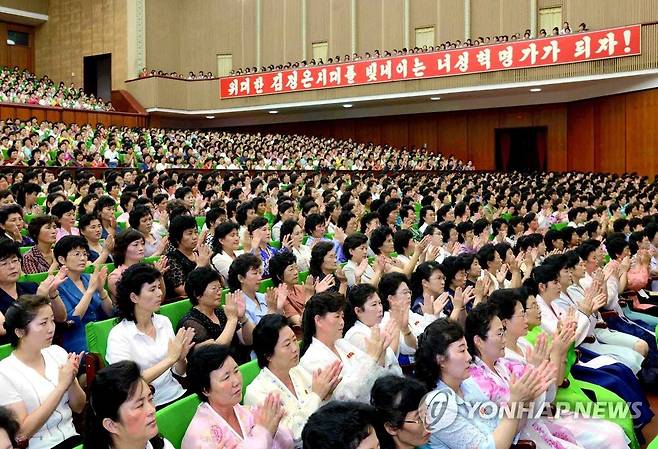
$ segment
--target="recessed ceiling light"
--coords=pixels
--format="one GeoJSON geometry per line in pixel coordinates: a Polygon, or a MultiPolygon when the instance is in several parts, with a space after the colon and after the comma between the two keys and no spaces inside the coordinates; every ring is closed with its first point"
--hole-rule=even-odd
{"type": "Polygon", "coordinates": [[[429,100],[433,101],[437,101],[441,99],[441,97],[439,96],[434,96],[429,98],[431,99],[429,100]]]}
{"type": "Polygon", "coordinates": [[[345,108],[349,108],[353,107],[353,104],[343,104],[342,106],[345,108]]]}
{"type": "Polygon", "coordinates": [[[205,118],[209,119],[213,119],[216,117],[213,115],[206,115],[205,118]]]}
{"type": "Polygon", "coordinates": [[[269,112],[268,110],[269,114],[276,114],[280,111],[276,110],[270,110],[269,112]]]}
{"type": "Polygon", "coordinates": [[[540,88],[532,88],[528,90],[531,92],[540,92],[543,90],[540,88]]]}

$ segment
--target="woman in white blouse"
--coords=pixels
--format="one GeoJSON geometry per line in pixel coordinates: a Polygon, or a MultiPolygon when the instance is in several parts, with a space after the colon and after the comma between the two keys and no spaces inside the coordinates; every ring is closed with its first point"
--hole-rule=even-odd
{"type": "Polygon", "coordinates": [[[125,360],[131,360],[137,363],[142,371],[142,377],[155,387],[154,403],[159,409],[184,395],[185,391],[173,375],[184,376],[186,369],[186,356],[193,345],[194,329],[180,329],[175,336],[172,325],[167,317],[155,313],[160,307],[163,297],[160,281],[161,275],[158,270],[147,264],[140,263],[125,269],[117,288],[116,304],[120,321],[111,331],[108,338],[107,353],[106,358],[109,364],[125,360]]]}
{"type": "Polygon", "coordinates": [[[304,230],[296,220],[286,220],[281,227],[280,236],[281,242],[283,242],[285,237],[289,236],[290,242],[289,246],[296,258],[299,270],[303,272],[309,270],[311,255],[311,247],[302,244],[302,240],[304,236],[304,230]]]}
{"type": "Polygon", "coordinates": [[[211,262],[216,271],[220,272],[226,284],[228,277],[229,268],[234,259],[244,252],[238,249],[240,245],[240,240],[238,232],[239,226],[235,223],[231,221],[227,221],[218,225],[215,230],[213,241],[213,250],[215,253],[211,262]]]}
{"type": "Polygon", "coordinates": [[[36,295],[24,295],[7,310],[5,325],[7,337],[15,348],[10,356],[0,362],[0,404],[10,409],[16,417],[20,427],[19,435],[29,440],[29,448],[43,449],[55,447],[72,448],[80,444],[81,440],[74,427],[72,417],[73,412],[80,413],[84,408],[86,397],[76,378],[81,356],[74,354],[69,354],[62,348],[52,344],[55,328],[53,312],[48,298],[36,295]]]}
{"type": "Polygon", "coordinates": [[[264,316],[254,330],[254,347],[261,370],[257,377],[247,386],[244,401],[245,406],[255,406],[263,402],[270,393],[277,393],[286,413],[281,423],[292,431],[295,441],[300,441],[302,430],[309,416],[317,410],[323,401],[330,398],[340,379],[341,363],[337,360],[325,369],[318,369],[311,375],[299,367],[299,347],[293,331],[284,316],[276,314],[264,316]]]}
{"type": "MultiPolygon", "coordinates": [[[[381,332],[391,334],[391,346],[386,348],[379,361],[390,374],[403,375],[399,364],[398,359],[400,340],[400,325],[397,320],[402,321],[407,314],[406,310],[410,309],[408,303],[405,310],[396,305],[394,314],[398,319],[391,319],[390,312],[385,315],[383,304],[374,287],[368,284],[360,284],[355,286],[349,291],[345,313],[345,326],[346,330],[344,338],[361,350],[366,350],[366,343],[373,327],[379,327],[381,332]]],[[[407,322],[406,332],[413,338],[407,322]]]]}
{"type": "Polygon", "coordinates": [[[378,326],[373,328],[365,346],[367,351],[361,350],[348,341],[342,338],[344,323],[343,319],[344,297],[340,294],[329,292],[324,292],[315,295],[308,301],[305,307],[303,319],[303,341],[301,349],[300,367],[310,376],[319,368],[326,369],[337,361],[342,363],[341,380],[332,394],[332,399],[343,400],[354,400],[367,403],[369,399],[371,387],[377,378],[388,373],[379,363],[380,359],[385,350],[390,344],[391,337],[380,333],[378,326]]]}

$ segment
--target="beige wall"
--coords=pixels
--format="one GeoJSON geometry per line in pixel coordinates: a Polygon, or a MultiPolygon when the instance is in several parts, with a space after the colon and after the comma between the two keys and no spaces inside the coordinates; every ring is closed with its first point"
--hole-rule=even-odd
{"type": "Polygon", "coordinates": [[[0,6],[14,9],[26,11],[34,13],[43,14],[48,14],[48,10],[49,0],[0,0],[0,6]]]}
{"type": "Polygon", "coordinates": [[[49,21],[36,28],[35,70],[38,75],[46,74],[54,80],[62,80],[67,83],[72,82],[79,86],[83,86],[83,57],[108,53],[112,53],[112,89],[122,88],[127,75],[126,0],[50,0],[48,10],[49,21]]]}
{"type": "MultiPolygon", "coordinates": [[[[313,42],[328,42],[328,56],[351,54],[352,42],[352,0],[184,0],[145,0],[147,4],[146,13],[146,53],[147,65],[152,68],[186,73],[190,70],[216,71],[216,54],[232,54],[234,68],[257,65],[257,10],[259,4],[261,13],[260,46],[260,65],[278,64],[302,59],[305,45],[307,58],[311,57],[313,42]],[[302,40],[304,21],[306,25],[306,40],[302,40]],[[302,18],[304,2],[306,6],[306,16],[302,18]]],[[[410,46],[414,45],[416,27],[435,26],[435,43],[465,39],[465,19],[464,0],[354,0],[356,29],[355,44],[357,52],[362,53],[376,49],[403,48],[406,32],[410,46]],[[405,1],[409,3],[408,27],[405,31],[404,9],[405,1]]],[[[583,20],[591,29],[658,20],[658,0],[537,0],[537,8],[562,6],[564,19],[570,21],[574,27],[583,20]]],[[[470,0],[470,38],[522,32],[531,26],[531,0],[470,0]]]]}

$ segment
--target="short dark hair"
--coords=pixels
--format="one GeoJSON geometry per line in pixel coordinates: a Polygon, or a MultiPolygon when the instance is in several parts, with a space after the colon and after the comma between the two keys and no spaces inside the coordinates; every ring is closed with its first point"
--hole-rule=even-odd
{"type": "Polygon", "coordinates": [[[150,216],[152,217],[153,215],[149,207],[142,205],[135,207],[130,211],[129,215],[128,222],[131,228],[138,230],[140,222],[143,217],[150,216]]]}
{"type": "Polygon", "coordinates": [[[309,264],[309,271],[312,276],[319,277],[323,276],[321,267],[325,256],[332,250],[334,249],[334,243],[327,241],[320,241],[314,245],[311,251],[311,256],[309,264]]]}
{"type": "Polygon", "coordinates": [[[247,272],[253,268],[256,269],[260,268],[262,264],[260,257],[250,253],[245,253],[235,258],[229,267],[228,282],[229,287],[232,292],[241,289],[241,283],[238,276],[246,277],[247,272]]]}
{"type": "Polygon", "coordinates": [[[38,238],[42,227],[48,224],[52,224],[57,226],[58,220],[55,216],[51,215],[40,215],[35,217],[34,217],[28,225],[28,233],[35,243],[35,246],[38,242],[38,238]]]}
{"type": "Polygon", "coordinates": [[[59,262],[59,257],[66,259],[69,253],[75,249],[80,248],[85,250],[89,255],[89,247],[87,242],[85,238],[81,236],[73,235],[68,235],[63,237],[54,245],[53,252],[55,260],[59,262]]]}
{"type": "Polygon", "coordinates": [[[377,418],[375,408],[369,405],[357,402],[347,401],[333,401],[323,406],[310,416],[302,432],[303,449],[320,449],[355,448],[368,436],[371,427],[376,426],[377,418]]]}
{"type": "Polygon", "coordinates": [[[289,326],[289,322],[283,315],[277,314],[269,314],[262,317],[258,324],[255,327],[253,331],[253,349],[256,354],[259,367],[263,368],[269,365],[268,357],[273,356],[275,347],[278,342],[279,333],[282,328],[289,326]]]}
{"type": "Polygon", "coordinates": [[[99,214],[102,210],[102,209],[106,207],[110,207],[114,208],[116,205],[116,201],[111,197],[107,195],[104,195],[99,197],[95,205],[95,212],[99,214]]]}
{"type": "Polygon", "coordinates": [[[302,319],[303,336],[300,354],[303,355],[311,344],[316,332],[315,321],[316,316],[324,316],[329,313],[335,313],[343,310],[345,303],[345,296],[335,292],[326,291],[314,294],[307,302],[304,308],[302,319]]]}
{"type": "Polygon", "coordinates": [[[185,231],[191,229],[197,229],[197,224],[195,218],[189,215],[178,215],[171,220],[169,227],[169,239],[172,246],[176,248],[179,246],[185,231]]]}
{"type": "Polygon", "coordinates": [[[117,291],[115,301],[119,321],[123,319],[130,321],[135,321],[135,316],[134,311],[135,305],[130,296],[132,294],[139,294],[145,284],[150,284],[160,279],[162,275],[158,270],[151,265],[143,263],[138,263],[127,268],[122,274],[117,286],[117,291]]]}
{"type": "Polygon", "coordinates": [[[19,338],[16,334],[16,329],[23,329],[27,334],[27,329],[29,324],[36,316],[40,308],[44,306],[52,306],[48,297],[37,295],[33,295],[29,294],[20,296],[17,301],[10,306],[5,314],[5,321],[4,325],[6,332],[6,338],[13,347],[17,347],[19,342],[19,338]]]}
{"type": "Polygon", "coordinates": [[[190,391],[196,393],[201,402],[208,402],[208,398],[206,394],[210,388],[210,376],[212,372],[220,368],[231,355],[231,351],[230,347],[212,343],[196,348],[189,357],[187,368],[187,376],[190,391]]]}
{"type": "Polygon", "coordinates": [[[325,217],[320,214],[312,213],[306,217],[305,224],[305,232],[310,235],[311,235],[317,226],[325,223],[326,221],[325,217]]]}
{"type": "Polygon", "coordinates": [[[381,252],[381,248],[389,235],[393,235],[392,229],[388,226],[383,225],[376,228],[372,233],[370,237],[370,247],[375,254],[379,255],[381,252]]]}
{"type": "Polygon", "coordinates": [[[184,288],[187,295],[191,303],[195,306],[199,304],[199,299],[204,293],[209,284],[216,281],[221,281],[221,277],[218,272],[209,267],[197,267],[189,273],[184,288]]]}
{"type": "Polygon", "coordinates": [[[92,221],[96,220],[100,221],[99,217],[93,214],[85,214],[81,215],[78,221],[78,228],[82,231],[86,228],[91,225],[92,221]]]}
{"type": "Polygon", "coordinates": [[[51,214],[55,216],[59,219],[61,219],[63,215],[71,211],[75,212],[76,208],[74,204],[69,200],[65,200],[57,203],[51,209],[51,214]]]}
{"type": "Polygon", "coordinates": [[[275,287],[283,283],[284,276],[284,272],[288,266],[295,264],[297,263],[296,257],[293,253],[286,251],[281,251],[270,258],[269,263],[269,274],[275,287]]]}
{"type": "Polygon", "coordinates": [[[130,244],[138,240],[142,240],[144,243],[144,238],[140,232],[132,228],[128,228],[118,234],[115,239],[115,243],[112,256],[115,264],[117,267],[124,263],[125,261],[126,250],[130,244]]]}
{"type": "Polygon", "coordinates": [[[4,224],[8,220],[10,215],[15,214],[23,215],[23,211],[22,207],[17,204],[11,204],[0,207],[0,224],[4,224]]]}
{"type": "Polygon", "coordinates": [[[252,221],[248,226],[248,231],[251,235],[254,231],[264,226],[267,226],[269,223],[267,219],[263,217],[257,216],[252,221]]]}
{"type": "Polygon", "coordinates": [[[20,252],[20,248],[19,244],[8,238],[0,238],[0,261],[10,258],[14,256],[21,260],[22,258],[20,252]]]}
{"type": "Polygon", "coordinates": [[[345,255],[349,261],[352,257],[351,251],[365,244],[367,244],[368,240],[367,236],[360,234],[355,234],[348,235],[345,239],[342,246],[344,255],[345,255]]]}
{"type": "Polygon", "coordinates": [[[221,223],[216,227],[214,232],[212,245],[214,253],[220,253],[224,251],[221,245],[221,240],[234,230],[239,231],[239,225],[234,222],[229,220],[225,222],[221,223]]]}
{"type": "Polygon", "coordinates": [[[395,232],[393,238],[394,246],[394,250],[399,254],[404,254],[406,249],[409,245],[412,240],[413,242],[413,233],[408,229],[403,229],[395,232]]]}

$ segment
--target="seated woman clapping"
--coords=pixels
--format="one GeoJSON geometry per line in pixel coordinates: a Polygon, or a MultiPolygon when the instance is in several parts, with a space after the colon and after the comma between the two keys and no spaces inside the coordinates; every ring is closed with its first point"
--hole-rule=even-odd
{"type": "Polygon", "coordinates": [[[286,319],[281,315],[274,314],[263,317],[254,330],[254,347],[261,370],[257,377],[247,386],[244,402],[248,406],[254,406],[260,403],[271,393],[277,393],[286,413],[281,423],[291,430],[295,439],[300,440],[302,430],[309,416],[326,400],[330,398],[340,379],[341,364],[338,360],[324,369],[317,369],[311,376],[304,370],[299,367],[299,348],[295,335],[286,319]]]}
{"type": "Polygon", "coordinates": [[[161,275],[158,270],[147,264],[136,264],[125,270],[117,287],[116,305],[120,322],[111,330],[108,339],[106,360],[111,363],[127,360],[133,360],[139,365],[145,380],[156,388],[154,399],[156,406],[161,407],[183,396],[185,390],[173,375],[184,376],[187,363],[186,356],[193,345],[194,329],[180,329],[175,336],[172,325],[167,317],[154,313],[159,309],[163,299],[161,284],[161,275]]]}
{"type": "Polygon", "coordinates": [[[278,397],[274,394],[268,394],[263,402],[252,410],[240,405],[242,389],[242,376],[235,361],[230,355],[229,347],[213,344],[198,347],[191,356],[187,372],[187,376],[191,386],[191,390],[197,394],[201,402],[182,440],[182,449],[214,449],[218,447],[232,447],[250,449],[293,449],[293,439],[290,431],[280,424],[284,414],[284,410],[278,397]]]}
{"type": "Polygon", "coordinates": [[[344,338],[364,352],[366,348],[366,343],[373,327],[379,327],[381,332],[389,333],[392,337],[390,346],[386,348],[380,360],[387,371],[391,374],[403,375],[398,360],[398,356],[400,341],[400,326],[395,318],[390,318],[393,316],[402,321],[407,314],[407,310],[403,310],[399,307],[385,314],[384,308],[375,288],[369,284],[360,284],[353,287],[349,292],[345,309],[345,315],[344,338]]]}
{"type": "Polygon", "coordinates": [[[128,447],[142,449],[173,449],[174,447],[169,441],[159,435],[155,414],[156,410],[153,401],[153,388],[141,377],[140,368],[135,362],[123,361],[108,366],[99,371],[91,384],[89,403],[86,411],[84,447],[88,449],[103,449],[128,447]]]}
{"type": "MultiPolygon", "coordinates": [[[[427,411],[451,408],[451,413],[429,417],[433,423],[429,445],[431,449],[509,448],[516,436],[521,422],[519,414],[502,414],[502,418],[494,422],[478,414],[469,415],[467,402],[486,402],[486,398],[472,382],[467,382],[470,376],[469,370],[472,360],[468,350],[462,327],[455,321],[445,318],[440,318],[429,325],[420,337],[415,359],[418,378],[431,390],[426,399],[427,411]]],[[[546,379],[542,371],[536,370],[529,370],[510,384],[508,406],[518,406],[532,400],[547,389],[551,379],[546,379]]]]}
{"type": "Polygon", "coordinates": [[[64,331],[62,337],[62,345],[67,351],[76,352],[82,352],[87,350],[85,327],[87,323],[105,319],[113,314],[113,304],[104,286],[107,275],[107,268],[103,267],[91,275],[84,273],[88,259],[88,248],[84,237],[71,235],[66,235],[57,242],[54,249],[54,254],[61,267],[66,267],[67,277],[58,288],[59,293],[67,312],[67,319],[72,321],[73,325],[64,331]]]}
{"type": "Polygon", "coordinates": [[[185,286],[187,295],[193,306],[191,310],[182,317],[178,324],[178,329],[185,328],[195,329],[194,340],[197,346],[213,343],[230,346],[234,353],[235,358],[242,363],[250,361],[248,346],[252,345],[252,334],[254,325],[245,315],[245,298],[238,292],[228,293],[225,305],[221,307],[222,297],[222,290],[219,273],[208,267],[200,267],[192,271],[188,277],[185,286]]]}
{"type": "Polygon", "coordinates": [[[367,403],[372,385],[377,378],[387,373],[383,366],[382,355],[393,337],[381,333],[378,327],[373,327],[364,352],[342,337],[343,333],[343,313],[345,301],[342,295],[330,292],[324,292],[315,295],[308,301],[305,307],[303,319],[303,341],[301,349],[302,358],[299,365],[310,375],[318,369],[326,369],[336,362],[342,362],[341,379],[332,396],[333,399],[352,399],[367,403]]]}
{"type": "Polygon", "coordinates": [[[66,448],[74,447],[81,442],[73,424],[72,413],[81,413],[85,404],[85,395],[76,378],[80,361],[80,354],[68,354],[63,348],[52,344],[55,328],[53,312],[50,302],[47,297],[36,295],[24,295],[7,310],[5,325],[10,342],[15,349],[10,356],[0,362],[0,406],[7,406],[15,415],[20,425],[20,437],[29,440],[29,448],[46,449],[61,445],[66,448]]]}

